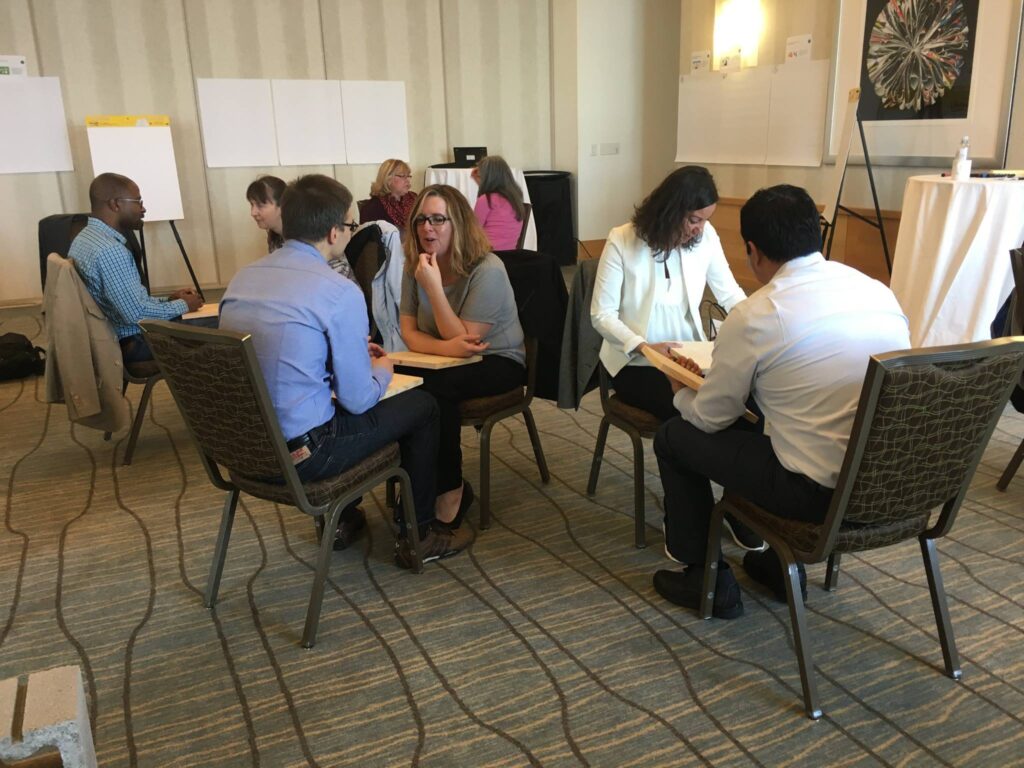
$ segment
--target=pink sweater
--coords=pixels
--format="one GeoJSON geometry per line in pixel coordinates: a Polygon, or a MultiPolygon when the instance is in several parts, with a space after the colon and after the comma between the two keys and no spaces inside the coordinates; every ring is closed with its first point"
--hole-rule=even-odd
{"type": "Polygon", "coordinates": [[[516,248],[524,223],[516,219],[516,215],[513,207],[502,195],[495,193],[489,193],[478,198],[475,205],[475,213],[491,244],[493,250],[512,250],[516,248]]]}

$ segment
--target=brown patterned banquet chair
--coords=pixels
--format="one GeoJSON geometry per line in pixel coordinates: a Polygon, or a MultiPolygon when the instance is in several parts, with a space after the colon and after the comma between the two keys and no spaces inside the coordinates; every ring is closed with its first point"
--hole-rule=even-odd
{"type": "MultiPolygon", "coordinates": [[[[1015,306],[1016,312],[1016,319],[1013,325],[1013,329],[1021,329],[1024,334],[1024,248],[1010,250],[1010,254],[1015,286],[1016,298],[1015,306]]],[[[1005,491],[1024,460],[1024,438],[1020,444],[1002,474],[996,486],[999,491],[1005,491]]],[[[1011,401],[1017,411],[1024,413],[1024,376],[1011,396],[1011,401]]]]}
{"type": "Polygon", "coordinates": [[[529,203],[524,203],[524,215],[522,221],[522,226],[521,231],[517,240],[516,250],[523,250],[532,210],[532,205],[529,203]]]}
{"type": "Polygon", "coordinates": [[[824,588],[835,590],[841,554],[876,549],[916,538],[920,544],[947,676],[959,680],[961,671],[934,542],[950,531],[980,459],[1024,366],[1024,340],[1006,338],[970,344],[887,353],[870,358],[849,444],[829,510],[822,525],[776,517],[752,503],[727,492],[712,514],[701,613],[705,619],[711,616],[717,574],[718,546],[724,514],[730,512],[768,541],[781,560],[807,716],[816,719],[822,716],[814,679],[797,564],[828,561],[824,588]]]}
{"type": "MultiPolygon", "coordinates": [[[[198,450],[201,461],[213,485],[227,493],[204,601],[207,608],[215,604],[240,491],[261,499],[291,505],[318,520],[321,541],[302,640],[303,647],[310,648],[315,643],[325,583],[330,563],[334,536],[341,512],[349,502],[392,477],[401,483],[404,499],[413,499],[409,477],[401,467],[398,443],[389,444],[356,466],[336,476],[303,484],[297,476],[260,369],[250,334],[193,327],[162,321],[145,320],[140,324],[198,450]],[[273,483],[259,478],[284,477],[284,483],[273,483]]],[[[405,506],[405,518],[415,556],[414,571],[422,571],[415,516],[410,504],[405,506]]]]}
{"type": "Polygon", "coordinates": [[[539,471],[543,483],[549,483],[550,476],[536,424],[530,406],[533,400],[536,383],[538,342],[533,336],[526,336],[526,387],[520,386],[501,394],[464,400],[459,405],[463,426],[477,427],[480,437],[479,457],[480,467],[480,528],[487,529],[490,525],[490,440],[492,429],[499,421],[519,414],[523,415],[539,471]]]}

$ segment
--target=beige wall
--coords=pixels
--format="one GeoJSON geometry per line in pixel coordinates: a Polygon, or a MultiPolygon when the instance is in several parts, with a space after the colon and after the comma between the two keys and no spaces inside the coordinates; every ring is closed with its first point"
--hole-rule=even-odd
{"type": "MultiPolygon", "coordinates": [[[[264,171],[288,178],[311,171],[331,174],[350,187],[358,199],[366,195],[377,166],[343,166],[206,169],[202,150],[193,81],[207,77],[370,79],[406,81],[411,163],[417,175],[430,164],[447,161],[453,144],[482,144],[521,167],[548,167],[551,161],[549,3],[543,0],[202,0],[0,0],[0,51],[27,55],[30,75],[60,76],[75,169],[67,173],[0,175],[0,249],[4,276],[0,283],[0,304],[38,300],[37,220],[52,213],[87,210],[87,187],[93,175],[84,126],[86,114],[158,113],[170,115],[185,217],[178,227],[202,284],[224,285],[239,267],[260,256],[266,241],[249,217],[243,191],[253,178],[264,171]]],[[[154,222],[146,231],[154,286],[182,285],[188,279],[168,225],[154,222]]]]}
{"type": "MultiPolygon", "coordinates": [[[[788,36],[810,32],[813,37],[812,57],[826,59],[832,56],[838,0],[762,0],[765,24],[759,51],[759,65],[779,64],[783,62],[785,41],[788,36]]],[[[805,168],[715,164],[708,166],[714,174],[722,197],[745,198],[761,187],[779,183],[803,185],[820,204],[826,191],[828,175],[833,167],[805,168]]],[[[691,50],[712,49],[714,14],[717,0],[680,0],[680,72],[688,73],[691,50]]],[[[900,210],[906,179],[912,175],[937,172],[946,168],[876,166],[874,170],[880,205],[883,210],[900,210]]],[[[1024,161],[1024,78],[1018,77],[1014,101],[1008,167],[1020,167],[1024,161]]],[[[870,207],[872,203],[867,175],[863,165],[851,165],[846,177],[843,193],[843,204],[853,207],[870,207]]],[[[951,158],[955,147],[950,147],[951,158]]]]}

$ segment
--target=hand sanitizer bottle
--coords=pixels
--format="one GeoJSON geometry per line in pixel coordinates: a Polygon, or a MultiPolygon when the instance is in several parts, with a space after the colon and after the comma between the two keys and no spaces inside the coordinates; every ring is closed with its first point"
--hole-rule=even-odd
{"type": "Polygon", "coordinates": [[[952,169],[952,176],[954,180],[961,181],[966,180],[970,178],[972,163],[968,156],[969,150],[969,137],[963,135],[960,146],[955,156],[952,169]]]}

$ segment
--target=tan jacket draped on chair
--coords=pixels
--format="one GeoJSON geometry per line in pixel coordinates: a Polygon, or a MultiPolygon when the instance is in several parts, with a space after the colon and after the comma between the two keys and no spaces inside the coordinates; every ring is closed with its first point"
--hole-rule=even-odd
{"type": "Polygon", "coordinates": [[[66,402],[70,421],[109,432],[117,432],[130,424],[130,405],[122,393],[123,365],[120,347],[112,326],[89,293],[71,261],[56,254],[49,254],[44,305],[48,339],[48,349],[45,373],[45,402],[66,402]]]}

